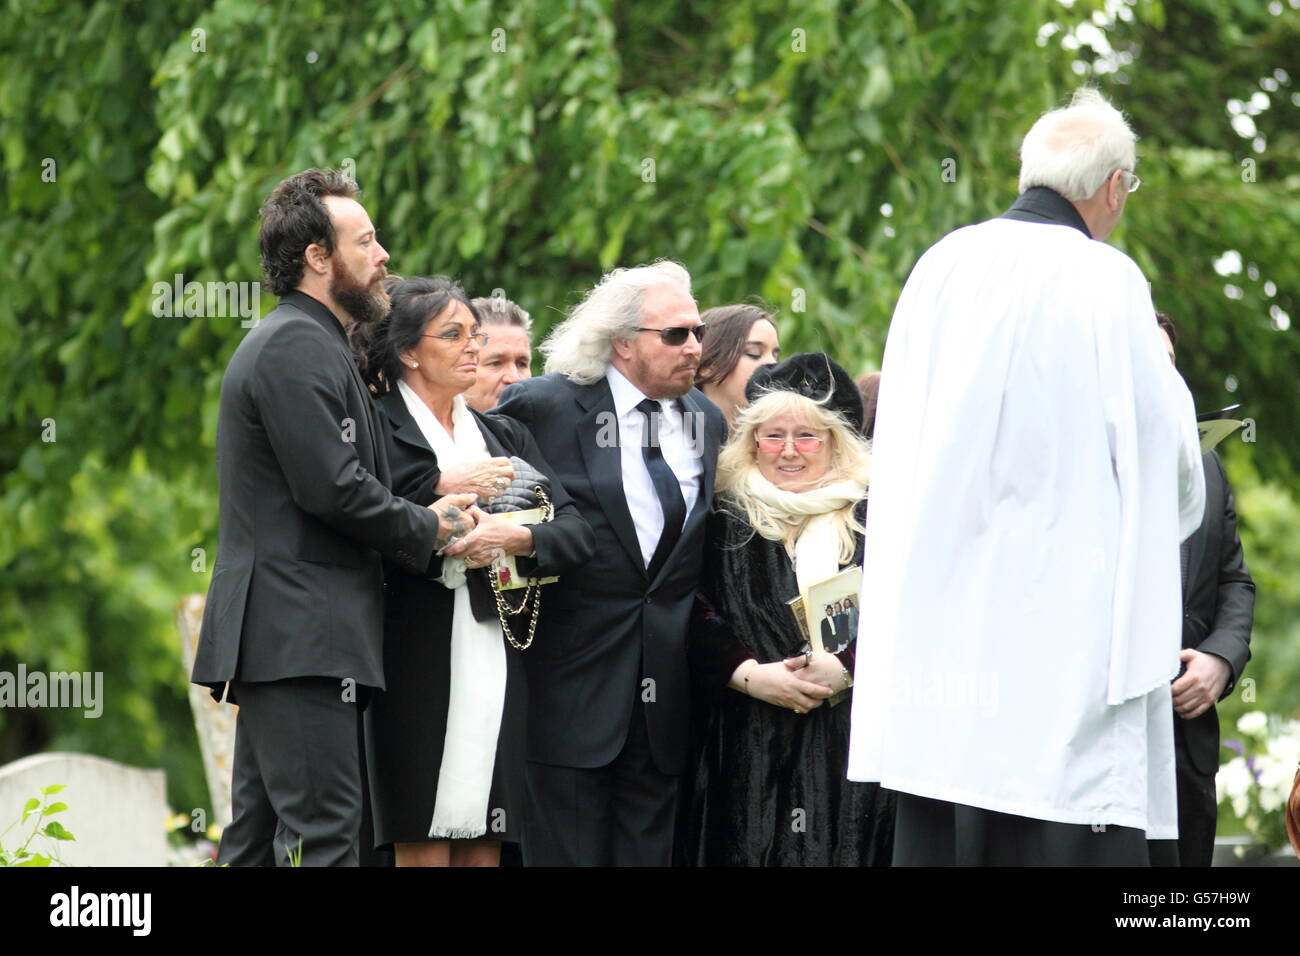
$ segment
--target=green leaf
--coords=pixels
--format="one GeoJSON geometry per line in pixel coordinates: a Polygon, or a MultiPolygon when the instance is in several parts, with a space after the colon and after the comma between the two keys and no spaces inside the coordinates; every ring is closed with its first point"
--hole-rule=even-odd
{"type": "Polygon", "coordinates": [[[167,130],[159,140],[158,147],[161,154],[174,162],[179,162],[182,155],[182,147],[179,130],[175,127],[167,130]]]}
{"type": "Polygon", "coordinates": [[[61,802],[57,802],[45,808],[42,812],[42,816],[48,816],[62,811],[68,808],[66,803],[61,802]]]}
{"type": "Polygon", "coordinates": [[[16,865],[20,867],[49,867],[53,861],[52,858],[39,854],[37,854],[28,859],[16,865]]]}
{"type": "Polygon", "coordinates": [[[61,792],[67,785],[60,784],[58,785],[52,785],[44,787],[41,792],[45,795],[52,795],[61,792]]]}
{"type": "Polygon", "coordinates": [[[68,831],[57,821],[52,821],[43,828],[42,832],[48,837],[59,840],[68,841],[74,841],[75,837],[68,831]]]}
{"type": "Polygon", "coordinates": [[[465,259],[470,259],[482,248],[485,238],[485,231],[483,225],[478,220],[471,220],[457,238],[457,250],[465,259]]]}
{"type": "Polygon", "coordinates": [[[22,821],[25,822],[29,815],[40,806],[41,801],[35,798],[30,798],[24,805],[22,813],[22,821]]]}

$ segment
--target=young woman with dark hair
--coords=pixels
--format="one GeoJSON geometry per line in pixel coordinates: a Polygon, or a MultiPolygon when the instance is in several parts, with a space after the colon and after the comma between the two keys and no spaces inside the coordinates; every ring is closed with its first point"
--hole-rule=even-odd
{"type": "Polygon", "coordinates": [[[778,361],[780,354],[778,334],[771,315],[760,307],[749,304],[735,304],[711,308],[701,315],[701,321],[708,327],[695,384],[723,413],[729,424],[733,422],[737,412],[746,405],[745,388],[755,369],[778,361]]]}

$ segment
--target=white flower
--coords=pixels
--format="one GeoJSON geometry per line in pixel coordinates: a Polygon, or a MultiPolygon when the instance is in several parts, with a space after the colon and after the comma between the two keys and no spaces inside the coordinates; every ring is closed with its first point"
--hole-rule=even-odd
{"type": "Polygon", "coordinates": [[[1257,758],[1256,765],[1260,772],[1259,782],[1260,790],[1259,800],[1261,808],[1266,812],[1273,812],[1284,805],[1289,795],[1295,771],[1293,762],[1281,762],[1265,756],[1257,758]]]}
{"type": "Polygon", "coordinates": [[[1231,801],[1234,814],[1239,817],[1243,816],[1249,804],[1249,792],[1254,783],[1253,776],[1243,757],[1235,757],[1220,768],[1216,778],[1216,785],[1219,795],[1220,802],[1227,800],[1231,801]]]}
{"type": "Polygon", "coordinates": [[[1245,714],[1237,721],[1237,730],[1244,734],[1256,734],[1265,730],[1268,723],[1267,715],[1261,711],[1253,711],[1245,714]]]}
{"type": "Polygon", "coordinates": [[[1284,805],[1289,794],[1289,787],[1284,791],[1278,788],[1262,786],[1259,797],[1260,808],[1266,813],[1272,813],[1278,810],[1284,805]]]}
{"type": "Polygon", "coordinates": [[[1272,738],[1267,745],[1267,753],[1270,758],[1276,761],[1293,773],[1300,762],[1300,738],[1287,734],[1272,738]]]}

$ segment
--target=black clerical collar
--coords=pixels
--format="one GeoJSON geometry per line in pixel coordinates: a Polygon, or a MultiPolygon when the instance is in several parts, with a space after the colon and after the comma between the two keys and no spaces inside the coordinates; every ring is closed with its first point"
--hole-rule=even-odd
{"type": "Polygon", "coordinates": [[[317,320],[321,324],[331,328],[342,337],[345,344],[347,343],[347,334],[342,325],[332,311],[320,301],[308,294],[299,290],[294,290],[281,297],[280,301],[290,304],[317,320]]]}
{"type": "Polygon", "coordinates": [[[1000,217],[1015,220],[1066,225],[1077,229],[1090,239],[1093,238],[1084,220],[1072,203],[1056,191],[1048,187],[1034,186],[1022,193],[1011,207],[1000,217]]]}

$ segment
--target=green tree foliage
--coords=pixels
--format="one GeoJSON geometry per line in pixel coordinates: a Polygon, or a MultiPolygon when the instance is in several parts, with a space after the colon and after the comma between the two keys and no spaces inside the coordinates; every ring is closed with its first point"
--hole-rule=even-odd
{"type": "MultiPolygon", "coordinates": [[[[1017,143],[1035,117],[1087,77],[1103,86],[1139,129],[1143,186],[1114,240],[1146,269],[1157,299],[1187,332],[1180,359],[1203,408],[1241,399],[1258,423],[1258,443],[1228,453],[1269,480],[1290,480],[1300,462],[1300,447],[1285,438],[1297,411],[1297,332],[1277,330],[1268,308],[1296,315],[1296,79],[1274,77],[1300,33],[1300,12],[1253,2],[989,2],[981,13],[965,0],[779,3],[575,2],[262,3],[249,0],[88,2],[78,15],[48,0],[9,0],[0,11],[0,141],[3,145],[0,281],[0,423],[0,667],[105,670],[107,705],[98,723],[55,712],[0,713],[0,760],[47,746],[77,747],[168,768],[178,806],[205,803],[169,608],[180,594],[204,590],[216,543],[213,444],[220,375],[245,330],[236,314],[159,315],[156,283],[257,281],[256,208],[279,178],[312,164],[353,171],[398,274],[456,274],[474,295],[500,288],[535,314],[541,335],[607,268],[669,256],[689,266],[701,307],[760,296],[776,309],[785,350],[826,349],[856,372],[877,365],[895,299],[916,257],[950,229],[1001,212],[1015,196],[1017,143]],[[1267,144],[1259,151],[1233,127],[1227,100],[1247,101],[1265,91],[1270,105],[1251,119],[1267,144]],[[1242,257],[1241,275],[1220,276],[1211,265],[1230,249],[1242,257]],[[1107,25],[1089,45],[1094,16],[1107,25]]],[[[1264,522],[1252,530],[1264,550],[1288,529],[1264,522]]],[[[1294,571],[1298,555],[1286,552],[1277,570],[1294,571]]]]}

